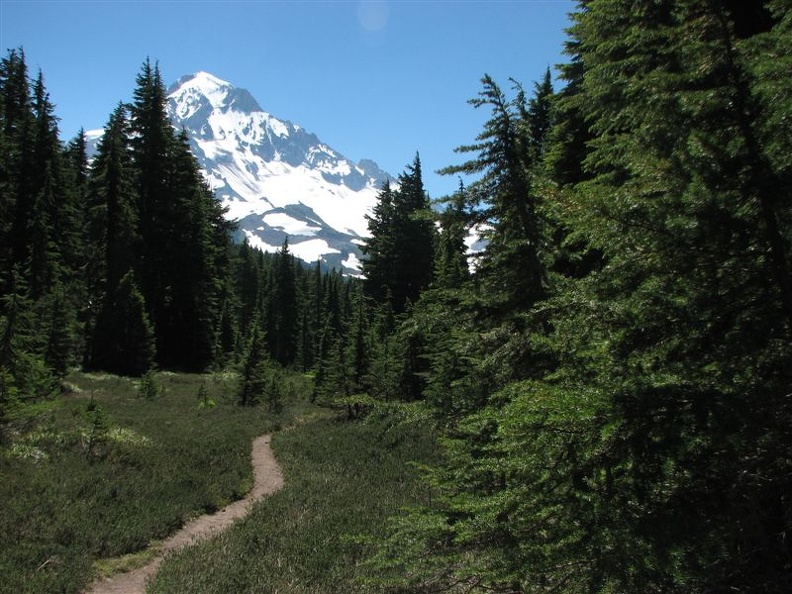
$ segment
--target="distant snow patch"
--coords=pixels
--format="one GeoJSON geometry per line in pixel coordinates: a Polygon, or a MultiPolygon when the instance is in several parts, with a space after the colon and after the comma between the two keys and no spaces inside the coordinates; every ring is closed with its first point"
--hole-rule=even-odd
{"type": "Polygon", "coordinates": [[[347,259],[342,261],[342,265],[350,269],[358,270],[358,271],[362,270],[362,263],[358,257],[353,253],[349,253],[347,259]]]}
{"type": "Polygon", "coordinates": [[[272,253],[280,250],[281,246],[276,246],[270,245],[264,242],[259,236],[252,232],[244,229],[244,234],[246,237],[248,242],[251,247],[256,248],[264,252],[272,253]]]}
{"type": "Polygon", "coordinates": [[[265,214],[262,219],[265,224],[271,227],[283,230],[287,235],[302,236],[312,236],[321,231],[321,227],[310,226],[306,222],[298,220],[285,213],[271,213],[265,214]]]}
{"type": "Polygon", "coordinates": [[[330,247],[328,243],[322,239],[312,239],[302,242],[289,244],[289,249],[292,254],[301,259],[307,262],[312,262],[318,260],[322,255],[336,253],[341,253],[341,251],[330,247]]]}

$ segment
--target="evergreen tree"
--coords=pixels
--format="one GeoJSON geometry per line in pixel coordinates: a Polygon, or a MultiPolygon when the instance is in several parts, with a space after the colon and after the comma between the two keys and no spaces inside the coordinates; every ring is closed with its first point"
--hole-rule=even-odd
{"type": "Polygon", "coordinates": [[[88,364],[92,367],[101,367],[106,353],[113,350],[116,338],[112,328],[102,327],[107,323],[111,323],[115,318],[108,310],[123,278],[138,263],[139,237],[137,233],[137,196],[134,186],[134,173],[129,154],[129,138],[126,108],[120,104],[110,117],[97,148],[97,152],[91,165],[87,188],[88,225],[87,234],[90,248],[87,252],[85,280],[88,297],[85,318],[90,338],[88,364]]]}
{"type": "Polygon", "coordinates": [[[136,188],[138,197],[139,231],[142,247],[139,267],[142,287],[156,334],[159,364],[202,370],[212,362],[220,320],[224,274],[228,274],[228,244],[231,227],[222,221],[223,211],[216,203],[190,151],[186,134],[176,135],[169,122],[166,109],[166,94],[158,68],[147,61],[138,76],[131,112],[131,151],[136,174],[136,188]]]}
{"type": "Polygon", "coordinates": [[[30,219],[27,229],[30,235],[27,248],[28,257],[27,262],[27,270],[31,295],[34,300],[43,298],[49,287],[56,281],[59,256],[53,240],[52,215],[52,206],[56,200],[54,193],[55,183],[53,179],[51,167],[46,164],[42,177],[42,185],[37,190],[31,202],[30,219]]]}
{"type": "Polygon", "coordinates": [[[5,149],[2,154],[3,166],[2,195],[3,207],[0,211],[4,232],[0,236],[3,248],[4,272],[4,284],[9,282],[14,266],[27,263],[29,256],[29,232],[30,210],[34,193],[31,179],[34,119],[27,68],[23,50],[11,50],[0,64],[0,88],[2,92],[2,126],[5,149]]]}
{"type": "Polygon", "coordinates": [[[274,262],[271,305],[268,320],[268,335],[271,355],[273,359],[283,366],[289,366],[294,363],[297,351],[298,326],[297,291],[294,264],[294,260],[289,251],[288,244],[288,239],[286,239],[274,262]]]}
{"type": "Polygon", "coordinates": [[[467,247],[465,242],[468,232],[467,228],[470,218],[466,211],[466,191],[461,180],[458,191],[449,200],[445,210],[440,216],[440,229],[435,258],[435,285],[441,288],[451,289],[461,287],[470,277],[467,255],[467,247]]]}
{"type": "Polygon", "coordinates": [[[550,131],[553,125],[552,104],[554,93],[550,69],[548,67],[541,82],[534,84],[534,95],[528,102],[528,107],[524,120],[529,127],[530,143],[534,159],[538,159],[544,154],[550,131]]]}
{"type": "MultiPolygon", "coordinates": [[[[176,206],[171,199],[169,182],[171,178],[173,148],[176,141],[166,114],[166,97],[158,66],[153,66],[147,59],[138,75],[130,109],[131,123],[130,137],[132,158],[136,177],[135,186],[138,199],[137,209],[139,222],[138,230],[141,238],[140,284],[157,337],[158,351],[162,349],[169,318],[167,307],[172,289],[169,276],[169,254],[172,247],[170,242],[176,232],[173,207],[176,206]]],[[[164,354],[170,355],[170,345],[166,345],[164,354]]]]}
{"type": "Polygon", "coordinates": [[[141,376],[151,369],[155,355],[155,344],[154,331],[148,317],[144,298],[137,285],[134,273],[130,270],[121,280],[113,292],[106,295],[96,326],[91,359],[92,365],[98,368],[123,375],[141,376]]]}
{"type": "Polygon", "coordinates": [[[82,289],[77,276],[81,263],[79,256],[79,221],[73,180],[64,166],[64,155],[58,136],[57,120],[40,72],[34,82],[29,82],[23,51],[11,50],[0,66],[0,141],[5,147],[0,163],[0,198],[2,202],[0,250],[0,292],[14,311],[4,311],[0,305],[0,315],[6,315],[9,344],[15,343],[13,360],[17,362],[14,381],[17,389],[39,385],[44,363],[51,365],[57,374],[62,374],[73,360],[79,332],[75,315],[82,289]]]}
{"type": "Polygon", "coordinates": [[[331,403],[340,398],[344,398],[351,395],[350,371],[347,358],[347,351],[345,343],[346,337],[340,334],[334,333],[327,323],[319,337],[318,359],[315,378],[313,399],[325,403],[331,403]]]}
{"type": "Polygon", "coordinates": [[[129,135],[126,108],[120,104],[111,116],[105,128],[92,163],[88,182],[89,238],[92,248],[89,261],[89,283],[95,296],[107,291],[113,291],[123,277],[137,262],[136,256],[139,251],[139,237],[137,233],[137,196],[134,185],[134,173],[129,154],[129,135]]]}
{"type": "Polygon", "coordinates": [[[261,295],[263,288],[262,270],[255,252],[245,239],[238,249],[235,261],[235,268],[234,281],[240,302],[239,317],[239,328],[243,334],[253,327],[253,321],[261,310],[261,295]]]}
{"type": "Polygon", "coordinates": [[[380,303],[390,291],[390,279],[395,260],[395,246],[392,231],[394,212],[394,194],[388,179],[382,185],[372,215],[366,215],[370,237],[360,249],[365,257],[362,263],[362,272],[365,279],[366,293],[380,303]]]}
{"type": "Polygon", "coordinates": [[[87,152],[88,141],[84,129],[81,128],[73,139],[66,145],[65,159],[69,168],[72,172],[74,176],[74,185],[79,196],[85,196],[86,188],[90,171],[90,166],[88,161],[87,152]]]}
{"type": "MultiPolygon", "coordinates": [[[[440,172],[446,174],[481,174],[480,178],[469,185],[468,192],[479,227],[488,244],[481,260],[479,270],[489,295],[492,311],[504,313],[526,309],[546,295],[546,278],[541,249],[544,244],[542,226],[539,215],[539,199],[534,178],[537,164],[531,134],[532,126],[540,129],[542,124],[530,121],[524,95],[521,90],[511,102],[491,77],[485,75],[482,80],[483,88],[478,97],[469,101],[475,108],[489,106],[494,114],[477,138],[476,144],[459,147],[456,152],[479,154],[461,165],[445,168],[440,172]]],[[[543,97],[535,99],[535,106],[544,101],[546,91],[542,87],[538,87],[543,97]]],[[[537,109],[537,114],[542,115],[543,110],[537,109]]]]}
{"type": "Polygon", "coordinates": [[[398,561],[413,590],[467,584],[482,590],[517,592],[782,592],[789,588],[789,546],[783,537],[790,525],[782,460],[791,459],[786,400],[790,354],[784,278],[789,240],[777,241],[790,212],[777,199],[788,192],[782,159],[766,148],[785,144],[767,133],[788,86],[754,75],[767,70],[767,51],[788,44],[790,11],[779,3],[768,3],[772,17],[736,22],[740,7],[709,2],[587,2],[574,27],[583,72],[575,106],[592,136],[581,175],[565,168],[563,184],[580,181],[556,212],[572,236],[604,255],[596,271],[561,283],[537,313],[549,317],[553,335],[526,334],[531,349],[551,347],[555,363],[546,377],[522,372],[513,357],[520,340],[497,338],[510,326],[501,325],[475,338],[493,343],[477,352],[470,375],[454,378],[454,366],[435,356],[432,383],[446,375],[453,399],[475,375],[486,379],[485,399],[454,426],[446,447],[446,465],[430,475],[438,490],[435,511],[419,511],[396,527],[393,545],[408,553],[398,561]]]}
{"type": "Polygon", "coordinates": [[[71,239],[68,243],[64,256],[69,274],[67,294],[74,313],[73,340],[73,358],[75,362],[87,362],[88,351],[87,346],[90,336],[90,319],[88,303],[89,299],[89,262],[92,246],[89,231],[88,181],[90,170],[87,154],[87,140],[82,128],[76,137],[67,144],[63,153],[62,161],[63,173],[67,189],[71,224],[71,239]]]}
{"type": "Polygon", "coordinates": [[[242,406],[252,406],[257,404],[264,393],[266,385],[266,354],[265,343],[257,322],[253,327],[242,361],[240,382],[237,397],[238,404],[242,406]]]}
{"type": "Polygon", "coordinates": [[[52,270],[51,281],[68,284],[77,291],[78,271],[82,263],[81,254],[82,227],[81,206],[75,185],[75,180],[70,174],[66,160],[66,154],[61,144],[54,109],[44,85],[42,72],[40,72],[33,86],[33,105],[35,117],[35,141],[34,158],[37,165],[34,175],[40,180],[38,193],[42,198],[42,206],[46,209],[48,221],[47,233],[51,251],[50,261],[46,266],[52,270]]]}
{"type": "Polygon", "coordinates": [[[350,324],[347,359],[349,363],[351,375],[351,391],[357,393],[365,390],[365,381],[370,371],[371,359],[371,348],[370,341],[371,335],[368,323],[368,307],[364,296],[358,292],[354,299],[354,312],[350,324]]]}
{"type": "Polygon", "coordinates": [[[182,132],[174,142],[171,158],[170,178],[168,183],[170,204],[167,209],[170,229],[167,239],[169,249],[168,258],[164,263],[168,278],[168,303],[164,309],[158,340],[165,350],[160,359],[171,364],[200,370],[210,365],[214,354],[215,334],[219,321],[220,294],[227,268],[220,268],[229,240],[229,226],[222,222],[222,212],[203,178],[196,161],[191,153],[186,133],[182,132]]]}
{"type": "Polygon", "coordinates": [[[393,191],[388,183],[383,185],[374,214],[369,220],[369,229],[371,236],[363,250],[366,260],[363,265],[363,272],[366,277],[367,293],[376,299],[382,299],[388,292],[393,300],[393,308],[398,313],[403,312],[409,302],[415,302],[422,291],[429,287],[433,277],[433,260],[435,228],[428,198],[423,185],[420,159],[417,153],[414,161],[399,178],[397,190],[393,191]]]}
{"type": "Polygon", "coordinates": [[[428,288],[433,278],[433,261],[435,234],[434,216],[430,208],[430,203],[423,184],[420,158],[417,152],[414,160],[399,177],[399,188],[394,197],[394,240],[396,247],[396,256],[391,289],[394,301],[394,308],[398,313],[404,310],[408,302],[416,302],[422,291],[428,288]]]}
{"type": "Polygon", "coordinates": [[[17,268],[9,273],[8,289],[0,301],[0,439],[4,439],[6,426],[27,416],[31,406],[42,400],[53,397],[56,390],[56,382],[41,355],[41,338],[37,330],[38,321],[33,312],[33,305],[28,297],[29,292],[22,274],[17,268]]]}
{"type": "Polygon", "coordinates": [[[785,395],[790,382],[789,285],[789,187],[784,163],[766,147],[778,146],[766,123],[776,116],[777,99],[769,100],[768,87],[774,86],[774,97],[789,97],[788,83],[757,82],[769,63],[766,48],[788,43],[789,9],[781,3],[766,3],[756,17],[737,22],[737,4],[700,1],[642,3],[642,11],[619,1],[591,3],[572,30],[579,40],[585,71],[580,106],[594,136],[586,163],[592,179],[577,188],[574,223],[607,258],[601,273],[577,286],[576,307],[565,307],[569,318],[558,324],[569,349],[590,354],[585,366],[598,390],[608,395],[603,406],[615,432],[607,447],[613,494],[621,505],[597,510],[589,530],[629,544],[599,558],[600,571],[623,589],[673,588],[686,583],[701,591],[783,592],[788,586],[789,548],[779,537],[791,525],[777,460],[791,456],[785,395]],[[633,508],[642,520],[625,512],[633,508]]]}
{"type": "Polygon", "coordinates": [[[44,352],[44,360],[50,369],[59,377],[65,376],[69,366],[76,358],[75,345],[76,339],[72,331],[76,325],[76,314],[62,285],[52,289],[48,297],[45,301],[46,309],[44,314],[47,342],[44,352]]]}

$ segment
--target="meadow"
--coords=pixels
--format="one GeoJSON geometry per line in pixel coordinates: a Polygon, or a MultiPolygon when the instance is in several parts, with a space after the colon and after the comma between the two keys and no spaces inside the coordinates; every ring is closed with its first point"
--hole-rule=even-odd
{"type": "Polygon", "coordinates": [[[232,374],[201,375],[161,373],[154,375],[154,390],[144,397],[139,381],[112,375],[73,374],[66,379],[64,393],[33,419],[17,423],[0,449],[0,529],[4,542],[0,550],[0,593],[79,593],[94,576],[130,562],[156,548],[156,543],[193,516],[213,511],[240,497],[252,486],[250,450],[253,437],[288,425],[304,404],[307,385],[300,376],[290,377],[288,393],[293,395],[276,414],[263,407],[238,407],[231,398],[238,379],[232,374]]]}
{"type": "Polygon", "coordinates": [[[310,384],[302,375],[285,376],[281,410],[238,406],[231,398],[238,380],[234,374],[192,374],[156,373],[153,386],[118,376],[75,373],[66,378],[64,393],[35,419],[15,426],[0,449],[0,527],[4,542],[0,552],[0,594],[80,593],[94,577],[145,563],[157,551],[157,543],[193,516],[213,511],[242,496],[251,486],[250,448],[253,437],[274,431],[273,448],[286,476],[286,488],[256,505],[250,515],[219,536],[167,558],[149,592],[229,593],[254,591],[303,592],[348,592],[366,590],[359,578],[361,561],[386,529],[386,519],[403,505],[430,497],[409,461],[429,461],[434,450],[431,432],[424,423],[401,423],[393,413],[374,414],[366,421],[347,422],[343,413],[315,408],[309,402],[310,384]]]}
{"type": "Polygon", "coordinates": [[[341,416],[320,416],[274,436],[273,448],[285,472],[286,488],[258,503],[250,515],[217,538],[178,552],[166,560],[148,590],[149,594],[184,592],[211,594],[274,592],[285,594],[329,594],[380,591],[367,580],[366,560],[375,546],[388,532],[389,518],[409,504],[429,503],[431,492],[420,480],[415,464],[431,462],[436,454],[435,442],[429,424],[418,422],[402,423],[398,410],[373,415],[365,421],[347,421],[341,416]]]}

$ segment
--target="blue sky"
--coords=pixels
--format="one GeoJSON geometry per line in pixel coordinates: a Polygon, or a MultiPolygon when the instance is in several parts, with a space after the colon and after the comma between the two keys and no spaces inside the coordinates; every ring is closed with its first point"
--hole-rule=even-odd
{"type": "Polygon", "coordinates": [[[455,191],[457,180],[435,175],[434,170],[463,160],[453,148],[473,141],[489,114],[466,103],[479,92],[481,75],[488,73],[505,89],[511,76],[529,89],[545,70],[565,61],[562,52],[568,15],[576,7],[572,0],[343,1],[199,0],[0,0],[0,51],[23,46],[32,77],[40,68],[57,113],[63,140],[71,139],[80,128],[101,128],[118,102],[130,100],[135,78],[147,56],[158,63],[167,85],[183,75],[203,70],[250,91],[265,111],[312,131],[325,142],[351,159],[373,158],[385,170],[397,176],[420,151],[426,188],[433,199],[455,191]]]}

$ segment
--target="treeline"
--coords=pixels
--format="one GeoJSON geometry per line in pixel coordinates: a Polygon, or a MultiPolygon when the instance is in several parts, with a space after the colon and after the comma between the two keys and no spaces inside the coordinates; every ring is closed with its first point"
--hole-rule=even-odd
{"type": "Polygon", "coordinates": [[[13,421],[56,392],[58,379],[73,367],[139,376],[154,368],[194,371],[231,367],[249,370],[238,395],[241,404],[257,403],[275,366],[312,370],[332,342],[326,334],[342,332],[360,292],[360,283],[348,282],[338,273],[296,262],[286,244],[275,255],[230,242],[234,227],[210,191],[189,148],[186,134],[173,129],[166,114],[166,95],[158,68],[147,61],[138,74],[131,103],[120,103],[110,116],[92,162],[88,163],[84,133],[64,145],[60,139],[54,107],[45,88],[42,74],[31,80],[22,50],[10,50],[0,65],[0,425],[13,421]]]}
{"type": "Polygon", "coordinates": [[[792,590],[792,203],[792,10],[786,1],[740,2],[700,0],[581,1],[569,31],[563,90],[553,92],[549,73],[529,92],[516,83],[504,90],[488,76],[472,105],[491,114],[474,143],[458,150],[470,159],[443,172],[470,175],[476,180],[445,201],[432,270],[410,250],[429,229],[415,183],[416,161],[396,191],[384,186],[370,226],[364,290],[381,305],[389,302],[397,319],[372,360],[382,385],[368,384],[375,397],[421,401],[441,428],[445,463],[425,472],[434,492],[433,504],[392,520],[391,535],[370,563],[374,590],[395,592],[780,593],[792,590]],[[477,227],[488,241],[471,274],[464,256],[464,230],[477,227]]]}

